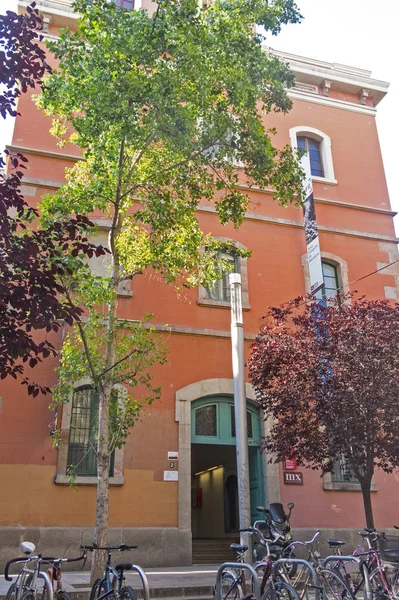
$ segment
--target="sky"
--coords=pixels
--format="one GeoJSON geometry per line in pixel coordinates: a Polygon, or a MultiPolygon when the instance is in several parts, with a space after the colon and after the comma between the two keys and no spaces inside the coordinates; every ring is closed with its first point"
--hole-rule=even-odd
{"type": "MultiPolygon", "coordinates": [[[[268,46],[283,51],[329,62],[335,62],[365,69],[372,71],[373,78],[389,82],[390,87],[387,95],[377,107],[377,125],[392,208],[399,212],[398,142],[399,138],[399,0],[311,0],[295,0],[304,18],[300,24],[285,26],[278,36],[269,36],[266,41],[268,46]]],[[[0,121],[0,147],[10,142],[11,132],[11,124],[6,129],[0,121]]],[[[15,0],[0,0],[0,9],[2,13],[15,7],[15,0]]],[[[399,217],[395,219],[397,232],[399,233],[399,217]]]]}

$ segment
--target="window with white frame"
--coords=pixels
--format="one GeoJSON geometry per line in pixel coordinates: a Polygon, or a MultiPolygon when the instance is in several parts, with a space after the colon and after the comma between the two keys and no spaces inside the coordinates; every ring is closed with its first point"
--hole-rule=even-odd
{"type": "Polygon", "coordinates": [[[117,7],[126,9],[131,10],[133,10],[135,5],[134,0],[113,0],[117,7]]]}
{"type": "Polygon", "coordinates": [[[335,299],[339,296],[340,290],[338,268],[334,265],[322,260],[322,269],[324,285],[315,295],[317,299],[335,299]]]}
{"type": "Polygon", "coordinates": [[[331,144],[331,140],[329,136],[320,130],[307,126],[297,126],[289,130],[291,145],[293,149],[301,148],[305,150],[309,157],[312,179],[316,181],[333,184],[337,183],[334,172],[331,144]]]}
{"type": "MultiPolygon", "coordinates": [[[[215,281],[212,286],[205,287],[200,285],[198,291],[198,305],[212,306],[220,308],[230,308],[230,291],[229,274],[235,272],[241,274],[242,306],[244,310],[250,310],[249,300],[248,283],[247,258],[239,256],[234,250],[230,251],[219,249],[217,259],[221,259],[230,266],[219,280],[215,281]]],[[[230,239],[217,237],[217,239],[226,242],[232,242],[230,239]]],[[[238,242],[234,242],[235,247],[244,248],[244,246],[238,242]]]]}
{"type": "Polygon", "coordinates": [[[224,272],[222,278],[214,282],[213,285],[205,288],[206,292],[205,299],[224,302],[230,302],[230,291],[229,274],[233,272],[239,273],[239,269],[240,269],[238,257],[234,252],[228,252],[220,250],[218,252],[218,260],[222,260],[226,263],[228,263],[230,268],[224,272]]]}

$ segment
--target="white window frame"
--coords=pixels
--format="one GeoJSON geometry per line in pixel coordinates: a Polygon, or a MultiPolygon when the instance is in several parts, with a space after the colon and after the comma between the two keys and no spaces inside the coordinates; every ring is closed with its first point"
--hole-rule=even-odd
{"type": "MultiPolygon", "coordinates": [[[[239,264],[239,270],[241,277],[242,301],[242,306],[243,310],[250,310],[248,287],[248,273],[247,258],[243,257],[237,256],[238,266],[239,264]]],[[[226,308],[231,309],[231,303],[226,301],[209,299],[207,296],[207,290],[204,286],[200,285],[198,287],[198,297],[197,304],[201,306],[206,306],[218,308],[226,308]]],[[[229,238],[214,236],[217,239],[223,242],[232,242],[237,248],[246,249],[246,247],[242,244],[229,238]]]]}
{"type": "Polygon", "coordinates": [[[294,150],[298,148],[297,137],[302,136],[312,138],[320,143],[320,152],[324,173],[323,177],[312,175],[312,180],[318,182],[336,185],[337,181],[335,177],[332,155],[331,144],[331,138],[323,132],[315,128],[307,126],[298,126],[290,129],[289,132],[291,146],[294,150]]]}

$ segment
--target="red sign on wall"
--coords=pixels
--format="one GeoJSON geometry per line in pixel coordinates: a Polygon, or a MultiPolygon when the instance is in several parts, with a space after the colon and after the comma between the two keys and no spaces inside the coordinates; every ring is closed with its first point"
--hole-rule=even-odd
{"type": "Polygon", "coordinates": [[[297,463],[296,459],[292,459],[286,459],[284,462],[284,467],[283,465],[284,470],[291,471],[295,471],[297,468],[297,463]]]}

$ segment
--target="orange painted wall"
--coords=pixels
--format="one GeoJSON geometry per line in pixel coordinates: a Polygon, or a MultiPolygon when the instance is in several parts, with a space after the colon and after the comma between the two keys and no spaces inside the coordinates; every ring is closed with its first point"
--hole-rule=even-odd
{"type": "MultiPolygon", "coordinates": [[[[359,210],[344,204],[361,205],[389,211],[390,207],[374,117],[298,99],[289,115],[273,114],[265,117],[265,127],[277,127],[276,143],[281,147],[289,143],[289,128],[301,125],[319,129],[331,136],[336,185],[314,183],[321,249],[347,260],[349,281],[353,282],[376,269],[378,264],[391,262],[387,252],[380,247],[381,240],[369,236],[394,236],[392,214],[359,210]],[[324,231],[322,227],[339,228],[348,232],[324,231]],[[335,201],[338,205],[321,202],[317,199],[335,201]],[[364,237],[348,234],[359,231],[364,237]]],[[[183,387],[203,379],[232,377],[230,340],[226,338],[163,333],[162,338],[169,348],[168,364],[155,369],[155,378],[162,386],[162,399],[147,410],[142,422],[136,425],[126,445],[124,459],[125,486],[111,489],[110,525],[141,526],[177,526],[177,482],[163,482],[163,471],[168,468],[167,451],[178,449],[178,425],[175,420],[175,393],[183,387]]],[[[0,525],[93,525],[95,488],[82,486],[77,493],[68,487],[53,484],[58,451],[52,447],[49,432],[54,413],[48,409],[49,397],[27,398],[23,388],[7,380],[0,384],[2,400],[0,415],[0,478],[6,485],[0,498],[0,525]]],[[[249,300],[251,309],[244,313],[245,332],[256,333],[267,305],[278,304],[306,292],[301,256],[306,252],[301,212],[293,207],[282,208],[273,202],[270,194],[252,190],[250,196],[252,201],[249,211],[251,215],[238,231],[219,224],[214,214],[201,211],[199,215],[203,231],[237,240],[253,251],[248,263],[249,300]]],[[[230,331],[230,310],[197,305],[198,290],[188,290],[183,298],[178,299],[173,288],[164,285],[156,274],[149,272],[133,280],[133,298],[119,298],[119,316],[135,320],[147,312],[155,313],[154,323],[201,329],[230,331]]],[[[360,493],[324,492],[317,472],[305,471],[305,486],[296,488],[280,485],[283,502],[295,501],[292,524],[297,527],[359,527],[364,523],[360,493]]],[[[43,151],[78,155],[78,150],[70,146],[60,151],[48,132],[50,123],[32,104],[28,94],[20,99],[19,109],[23,116],[16,121],[13,145],[43,151]]],[[[29,159],[27,176],[33,180],[36,189],[30,188],[27,200],[35,205],[43,193],[51,191],[48,181],[62,182],[65,168],[73,163],[64,159],[26,152],[29,159]]],[[[391,526],[395,520],[398,474],[388,477],[378,472],[376,479],[379,491],[373,495],[377,526],[391,526]]],[[[384,286],[396,286],[394,275],[385,274],[374,275],[350,286],[373,298],[385,297],[384,286]]],[[[45,385],[55,384],[54,361],[49,360],[35,369],[34,375],[45,385]]],[[[246,356],[250,352],[246,342],[246,356]]]]}

